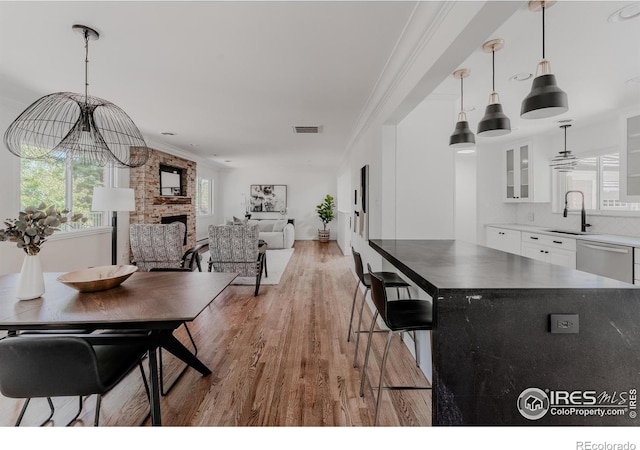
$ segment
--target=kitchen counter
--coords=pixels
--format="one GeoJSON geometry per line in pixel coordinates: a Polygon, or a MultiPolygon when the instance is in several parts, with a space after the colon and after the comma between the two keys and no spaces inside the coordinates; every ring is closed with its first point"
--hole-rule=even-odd
{"type": "Polygon", "coordinates": [[[634,408],[628,401],[634,389],[640,389],[640,289],[630,284],[506,253],[478,245],[449,240],[370,240],[369,245],[432,297],[434,304],[434,329],[432,335],[433,369],[433,425],[639,425],[634,408]],[[609,413],[588,415],[579,413],[584,406],[576,400],[583,391],[595,392],[597,403],[592,409],[619,412],[626,406],[624,414],[609,413]],[[578,392],[568,405],[549,394],[561,391],[578,392]],[[540,400],[541,416],[534,419],[524,404],[535,407],[540,400]],[[615,393],[625,395],[615,407],[606,401],[615,393]],[[559,319],[555,314],[571,315],[569,319],[559,319]]]}
{"type": "Polygon", "coordinates": [[[549,235],[605,243],[619,245],[624,245],[634,247],[640,247],[640,238],[628,236],[602,234],[587,232],[584,234],[577,230],[559,229],[578,234],[555,233],[550,230],[557,230],[560,228],[535,226],[522,224],[503,224],[487,224],[486,227],[494,227],[518,231],[522,231],[549,235]]]}

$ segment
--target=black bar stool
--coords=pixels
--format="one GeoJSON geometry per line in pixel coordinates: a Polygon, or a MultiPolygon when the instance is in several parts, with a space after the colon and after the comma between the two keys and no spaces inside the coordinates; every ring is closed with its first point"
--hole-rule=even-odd
{"type": "Polygon", "coordinates": [[[360,390],[360,397],[364,396],[365,380],[368,384],[376,404],[374,425],[378,426],[381,394],[383,389],[394,390],[431,390],[433,386],[384,386],[384,373],[390,344],[394,333],[399,332],[413,332],[423,330],[433,330],[433,313],[431,301],[407,299],[400,301],[388,301],[384,279],[377,273],[372,273],[368,264],[371,284],[371,295],[376,308],[369,331],[365,360],[363,367],[360,390]],[[367,369],[374,329],[379,314],[388,329],[379,331],[387,332],[387,340],[380,367],[379,386],[376,388],[372,386],[367,373],[367,369]],[[377,395],[373,392],[377,389],[377,395]]]}
{"type": "MultiPolygon", "coordinates": [[[[360,333],[366,333],[367,330],[361,330],[362,315],[367,293],[371,289],[370,275],[364,273],[363,262],[360,254],[352,248],[352,252],[354,259],[355,268],[358,279],[355,292],[353,297],[347,341],[350,341],[350,337],[353,329],[353,320],[358,290],[361,283],[366,287],[360,306],[359,311],[358,325],[355,331],[356,337],[356,345],[354,353],[353,367],[357,367],[357,361],[360,337],[360,333]]],[[[396,288],[398,299],[400,296],[399,289],[402,288],[406,289],[408,297],[411,298],[410,290],[409,289],[410,285],[396,273],[392,272],[378,272],[379,276],[383,277],[386,288],[396,288]]],[[[416,346],[416,356],[418,355],[416,346]]]]}

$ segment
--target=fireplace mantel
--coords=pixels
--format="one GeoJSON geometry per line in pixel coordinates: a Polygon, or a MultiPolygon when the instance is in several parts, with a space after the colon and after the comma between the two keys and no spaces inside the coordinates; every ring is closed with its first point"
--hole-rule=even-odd
{"type": "Polygon", "coordinates": [[[165,196],[159,196],[153,198],[153,205],[170,205],[187,204],[191,204],[191,197],[187,197],[165,196]]]}

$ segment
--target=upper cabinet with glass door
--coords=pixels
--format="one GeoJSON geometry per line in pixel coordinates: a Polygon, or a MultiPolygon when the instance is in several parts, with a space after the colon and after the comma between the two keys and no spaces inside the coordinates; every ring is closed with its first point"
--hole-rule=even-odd
{"type": "Polygon", "coordinates": [[[521,142],[509,146],[505,149],[503,159],[503,201],[508,202],[550,202],[550,182],[548,162],[542,158],[535,156],[531,142],[521,142]]]}
{"type": "Polygon", "coordinates": [[[626,202],[640,202],[640,112],[636,111],[631,113],[625,114],[622,118],[622,146],[620,154],[620,200],[626,202]]]}

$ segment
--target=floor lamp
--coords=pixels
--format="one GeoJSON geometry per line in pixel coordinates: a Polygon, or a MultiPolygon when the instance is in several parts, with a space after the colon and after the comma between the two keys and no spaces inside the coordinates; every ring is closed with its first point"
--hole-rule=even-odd
{"type": "Polygon", "coordinates": [[[112,211],[112,265],[117,265],[117,211],[135,211],[135,201],[134,190],[129,188],[115,188],[95,187],[93,191],[92,211],[112,211]]]}

